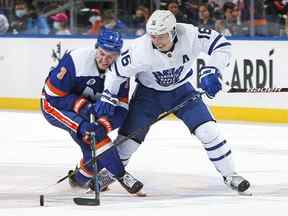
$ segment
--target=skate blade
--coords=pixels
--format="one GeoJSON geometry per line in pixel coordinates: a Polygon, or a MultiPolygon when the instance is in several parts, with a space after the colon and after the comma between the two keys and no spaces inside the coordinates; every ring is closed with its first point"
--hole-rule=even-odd
{"type": "Polygon", "coordinates": [[[142,190],[138,191],[137,193],[133,194],[138,197],[145,197],[148,195],[142,190]]]}
{"type": "MultiPolygon", "coordinates": [[[[93,190],[89,188],[86,192],[86,194],[91,194],[95,193],[94,190],[93,190]]],[[[106,188],[104,189],[106,190],[102,190],[100,191],[101,193],[110,191],[110,188],[108,187],[106,188]]]]}
{"type": "Polygon", "coordinates": [[[249,190],[247,190],[243,192],[239,192],[237,193],[241,196],[252,196],[253,195],[251,191],[249,190]]]}

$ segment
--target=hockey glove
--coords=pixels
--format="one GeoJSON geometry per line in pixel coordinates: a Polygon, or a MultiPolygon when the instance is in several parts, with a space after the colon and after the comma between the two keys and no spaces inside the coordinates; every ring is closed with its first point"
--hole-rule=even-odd
{"type": "MultiPolygon", "coordinates": [[[[98,107],[103,103],[104,103],[103,101],[99,100],[94,103],[92,103],[85,98],[83,97],[79,97],[75,102],[72,110],[87,120],[89,119],[90,114],[92,114],[96,117],[98,118],[103,116],[107,111],[103,111],[98,107]]],[[[112,113],[112,115],[114,114],[114,110],[108,112],[112,113]]],[[[111,109],[114,108],[113,106],[111,109]]],[[[107,113],[106,115],[108,115],[107,113]]]]}
{"type": "Polygon", "coordinates": [[[114,95],[112,94],[107,90],[105,90],[102,94],[102,95],[99,101],[98,99],[94,105],[93,103],[94,109],[96,116],[112,116],[114,115],[115,107],[119,102],[118,98],[114,95]]]}
{"type": "Polygon", "coordinates": [[[201,68],[200,73],[200,88],[202,88],[205,92],[208,98],[213,99],[216,95],[222,88],[221,79],[221,75],[217,68],[213,67],[207,67],[205,66],[201,68]]]}
{"type": "Polygon", "coordinates": [[[82,139],[85,143],[90,144],[91,142],[91,132],[94,132],[96,136],[96,139],[98,142],[102,140],[106,137],[108,132],[112,131],[112,126],[108,120],[104,117],[102,117],[98,119],[97,122],[93,123],[89,123],[85,121],[80,124],[78,131],[78,133],[82,139]]]}
{"type": "Polygon", "coordinates": [[[98,141],[103,140],[107,133],[104,127],[98,123],[89,123],[85,121],[81,123],[78,130],[78,133],[84,142],[90,144],[90,138],[91,132],[94,132],[96,136],[96,140],[98,141]]]}

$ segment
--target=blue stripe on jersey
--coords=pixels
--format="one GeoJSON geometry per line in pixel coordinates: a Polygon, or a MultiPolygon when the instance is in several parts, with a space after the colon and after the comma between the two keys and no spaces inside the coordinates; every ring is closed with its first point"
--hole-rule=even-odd
{"type": "Polygon", "coordinates": [[[212,53],[214,48],[216,44],[220,39],[222,36],[223,35],[219,34],[212,43],[208,51],[208,55],[212,55],[210,54],[212,53]]]}
{"type": "Polygon", "coordinates": [[[117,65],[117,64],[115,61],[114,64],[115,71],[117,75],[118,76],[124,78],[130,78],[128,77],[127,77],[120,75],[117,65]]]}
{"type": "Polygon", "coordinates": [[[212,151],[216,149],[221,147],[222,146],[226,143],[226,140],[224,140],[224,141],[220,143],[215,146],[209,148],[205,148],[206,151],[212,151]]]}
{"type": "Polygon", "coordinates": [[[193,69],[190,69],[190,70],[183,79],[177,82],[178,83],[182,82],[183,81],[192,76],[193,72],[193,69]]]}
{"type": "Polygon", "coordinates": [[[231,46],[231,43],[229,42],[225,42],[223,43],[222,43],[215,47],[212,52],[221,47],[227,46],[231,46]]]}
{"type": "Polygon", "coordinates": [[[215,158],[208,158],[212,161],[218,161],[223,159],[231,154],[231,150],[230,149],[227,153],[219,157],[215,158]]]}

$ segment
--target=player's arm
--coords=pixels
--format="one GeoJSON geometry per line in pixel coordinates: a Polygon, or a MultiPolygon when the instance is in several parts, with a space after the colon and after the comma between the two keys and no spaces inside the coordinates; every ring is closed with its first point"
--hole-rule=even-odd
{"type": "Polygon", "coordinates": [[[79,96],[71,93],[72,89],[75,88],[76,83],[75,78],[75,70],[73,61],[70,54],[65,54],[58,64],[56,68],[51,71],[45,83],[44,90],[45,94],[45,98],[49,101],[49,103],[55,107],[60,110],[73,111],[74,105],[75,107],[75,103],[79,98],[79,96]]]}
{"type": "Polygon", "coordinates": [[[121,91],[121,87],[129,78],[130,77],[134,76],[137,72],[134,61],[133,60],[131,56],[131,51],[128,49],[121,53],[121,54],[117,60],[117,61],[112,64],[107,72],[106,72],[104,92],[103,92],[100,103],[98,103],[98,107],[97,112],[98,110],[99,115],[106,115],[113,116],[115,109],[119,102],[120,97],[119,95],[121,91]]]}
{"type": "Polygon", "coordinates": [[[231,43],[221,34],[211,29],[205,28],[198,28],[197,36],[196,40],[200,50],[204,52],[210,56],[209,60],[208,60],[207,64],[200,69],[200,86],[206,93],[209,98],[214,98],[218,92],[222,89],[222,84],[220,79],[222,78],[222,73],[228,65],[230,61],[231,55],[231,43]]]}
{"type": "Polygon", "coordinates": [[[122,124],[128,112],[129,88],[129,79],[127,80],[121,84],[120,88],[117,95],[118,101],[119,99],[117,106],[115,107],[115,111],[113,116],[111,117],[109,117],[112,124],[113,129],[119,128],[122,124]]]}
{"type": "Polygon", "coordinates": [[[199,43],[200,49],[203,53],[204,52],[210,56],[207,66],[213,66],[217,68],[222,72],[226,68],[230,61],[231,55],[231,44],[223,35],[219,33],[214,30],[202,27],[198,27],[197,38],[197,42],[199,43]]]}
{"type": "MultiPolygon", "coordinates": [[[[86,119],[92,112],[97,118],[97,123],[105,129],[104,132],[108,133],[113,130],[119,128],[122,124],[127,114],[128,110],[128,105],[129,85],[129,78],[127,81],[121,84],[117,98],[118,101],[116,105],[112,115],[103,115],[98,109],[99,104],[101,104],[101,102],[99,98],[95,103],[91,103],[84,105],[84,108],[80,109],[85,111],[80,111],[79,115],[85,118],[86,119]],[[87,112],[87,107],[90,111],[87,112]]],[[[86,125],[91,127],[91,124],[86,125]]],[[[99,132],[99,126],[98,128],[97,126],[98,130],[99,132]]]]}
{"type": "Polygon", "coordinates": [[[71,93],[77,86],[75,79],[75,67],[72,59],[69,54],[65,54],[55,69],[51,71],[46,81],[44,88],[45,98],[43,102],[43,110],[53,118],[56,124],[61,125],[61,128],[74,133],[85,140],[87,137],[87,133],[92,131],[96,133],[97,140],[102,140],[106,135],[106,133],[112,130],[110,123],[103,119],[94,124],[89,123],[88,119],[89,115],[87,113],[88,106],[91,102],[80,96],[71,93]],[[80,112],[81,110],[87,114],[86,119],[80,112]]]}

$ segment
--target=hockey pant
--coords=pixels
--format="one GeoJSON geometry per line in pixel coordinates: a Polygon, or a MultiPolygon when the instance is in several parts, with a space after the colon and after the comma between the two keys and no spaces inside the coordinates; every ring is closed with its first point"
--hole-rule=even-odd
{"type": "MultiPolygon", "coordinates": [[[[166,92],[162,92],[151,89],[138,84],[129,105],[129,110],[126,118],[122,126],[119,131],[119,137],[121,140],[121,136],[128,136],[140,128],[147,127],[137,134],[134,137],[117,146],[118,152],[123,163],[126,166],[131,156],[137,149],[144,140],[149,130],[149,125],[158,118],[161,113],[165,112],[183,102],[187,98],[197,94],[190,84],[186,84],[172,91],[166,92]]],[[[176,117],[182,120],[189,129],[191,133],[195,135],[202,143],[207,153],[210,160],[219,172],[224,176],[228,175],[234,172],[234,166],[232,161],[230,148],[221,134],[215,121],[209,110],[202,100],[201,98],[193,101],[188,102],[186,106],[174,113],[176,117]]]]}

